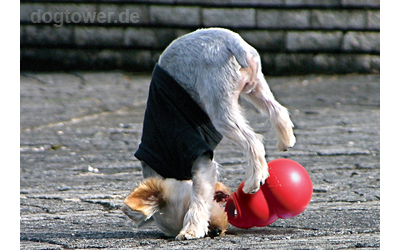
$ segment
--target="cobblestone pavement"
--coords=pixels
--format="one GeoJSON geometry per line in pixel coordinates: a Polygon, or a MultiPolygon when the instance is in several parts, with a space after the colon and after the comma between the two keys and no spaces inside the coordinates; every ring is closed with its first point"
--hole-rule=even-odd
{"type": "MultiPolygon", "coordinates": [[[[21,73],[20,155],[20,249],[120,249],[124,248],[145,249],[347,249],[355,248],[376,249],[380,247],[380,124],[379,75],[310,76],[300,77],[276,77],[267,79],[277,99],[290,110],[298,143],[288,152],[278,152],[276,148],[277,140],[267,120],[250,105],[243,102],[251,126],[265,137],[268,161],[283,157],[290,158],[302,164],[309,173],[314,185],[313,199],[307,209],[300,215],[292,219],[280,220],[264,228],[240,229],[229,226],[227,236],[179,242],[164,237],[154,226],[142,229],[133,229],[133,224],[119,209],[124,199],[140,179],[140,165],[133,155],[139,144],[150,76],[116,72],[100,73],[21,73]]],[[[244,179],[244,158],[240,149],[228,139],[223,139],[216,152],[216,160],[223,165],[224,172],[222,181],[234,190],[244,179]]]]}

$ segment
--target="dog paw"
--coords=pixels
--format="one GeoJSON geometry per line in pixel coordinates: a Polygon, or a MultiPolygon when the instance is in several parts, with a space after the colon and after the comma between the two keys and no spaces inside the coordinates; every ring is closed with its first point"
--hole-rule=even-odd
{"type": "Polygon", "coordinates": [[[265,182],[268,177],[268,174],[267,177],[264,178],[264,177],[259,178],[251,179],[246,180],[243,187],[243,192],[248,194],[252,194],[256,193],[265,182]]]}
{"type": "Polygon", "coordinates": [[[181,233],[178,234],[175,239],[179,241],[194,239],[195,239],[194,235],[193,234],[181,232],[181,233]]]}
{"type": "Polygon", "coordinates": [[[279,140],[278,145],[278,150],[283,151],[287,151],[288,149],[293,147],[296,142],[296,139],[294,135],[292,134],[289,138],[289,139],[282,141],[283,140],[279,140]]]}
{"type": "Polygon", "coordinates": [[[202,234],[197,232],[197,233],[193,231],[181,231],[176,237],[175,239],[179,241],[188,240],[190,240],[204,237],[205,235],[205,233],[202,234]]]}
{"type": "Polygon", "coordinates": [[[205,221],[198,221],[194,223],[190,223],[185,226],[185,227],[181,229],[180,233],[176,236],[176,240],[189,240],[193,239],[202,238],[207,234],[208,230],[208,224],[209,224],[207,219],[203,220],[205,221]]]}
{"type": "Polygon", "coordinates": [[[175,240],[181,241],[186,240],[186,238],[185,233],[179,233],[175,238],[175,240]]]}
{"type": "Polygon", "coordinates": [[[242,192],[249,194],[253,194],[257,192],[260,188],[261,186],[261,182],[251,184],[247,184],[252,181],[246,180],[242,190],[244,191],[242,192]]]}
{"type": "Polygon", "coordinates": [[[265,166],[260,172],[255,175],[250,177],[251,178],[246,179],[242,190],[245,193],[251,194],[256,193],[265,182],[268,177],[269,177],[268,167],[265,163],[265,166]]]}

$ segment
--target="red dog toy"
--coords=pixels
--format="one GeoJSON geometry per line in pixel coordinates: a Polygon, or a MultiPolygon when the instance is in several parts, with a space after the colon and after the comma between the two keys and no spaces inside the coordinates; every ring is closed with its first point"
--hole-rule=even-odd
{"type": "Polygon", "coordinates": [[[295,217],[304,211],[308,205],[311,199],[313,191],[312,182],[305,168],[295,161],[288,159],[277,159],[268,163],[270,175],[263,186],[254,194],[247,194],[242,191],[245,182],[241,183],[236,191],[229,196],[225,207],[228,217],[228,222],[234,226],[240,228],[263,227],[268,225],[280,218],[285,219],[295,217]]]}

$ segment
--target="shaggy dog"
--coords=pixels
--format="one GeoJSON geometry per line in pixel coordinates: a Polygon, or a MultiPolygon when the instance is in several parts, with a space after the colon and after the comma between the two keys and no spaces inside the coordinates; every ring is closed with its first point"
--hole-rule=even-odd
{"type": "MultiPolygon", "coordinates": [[[[186,195],[188,204],[187,210],[181,210],[185,215],[183,221],[175,221],[173,233],[180,229],[176,239],[180,240],[204,237],[209,232],[209,223],[214,205],[214,190],[217,179],[217,165],[213,160],[213,152],[224,135],[242,147],[247,163],[243,192],[248,193],[255,193],[269,176],[262,136],[255,133],[241,113],[241,108],[238,102],[239,94],[251,102],[262,112],[268,115],[278,137],[278,149],[284,151],[296,144],[292,129],[293,125],[290,119],[287,109],[276,101],[262,73],[259,53],[237,34],[226,29],[217,28],[201,29],[178,38],[169,45],[161,55],[153,73],[144,120],[142,140],[135,155],[142,163],[144,177],[173,178],[179,180],[192,180],[192,184],[185,187],[190,191],[190,195],[186,195]]],[[[181,196],[175,198],[179,201],[183,201],[181,196]]],[[[176,191],[177,196],[182,194],[176,191]]]]}

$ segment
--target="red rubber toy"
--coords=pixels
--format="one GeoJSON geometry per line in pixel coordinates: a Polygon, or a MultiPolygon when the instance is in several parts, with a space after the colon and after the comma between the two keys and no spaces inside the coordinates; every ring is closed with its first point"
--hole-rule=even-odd
{"type": "Polygon", "coordinates": [[[312,182],[305,168],[298,163],[292,160],[283,158],[274,160],[268,163],[270,176],[266,180],[265,184],[261,186],[260,190],[253,194],[247,194],[242,191],[245,182],[241,183],[236,191],[229,196],[225,207],[228,217],[228,222],[232,225],[239,228],[263,227],[268,225],[280,218],[285,219],[295,217],[304,211],[311,200],[313,189],[312,182]]]}

